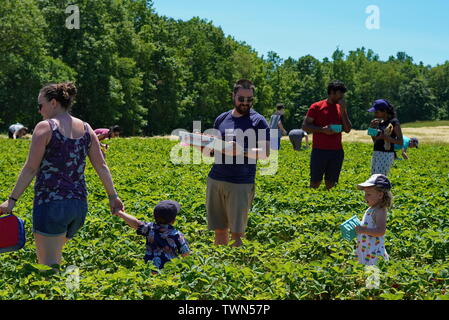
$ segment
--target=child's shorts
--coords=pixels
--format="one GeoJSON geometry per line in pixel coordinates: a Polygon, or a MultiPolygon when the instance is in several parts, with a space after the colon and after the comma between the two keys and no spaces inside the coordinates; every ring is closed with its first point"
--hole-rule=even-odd
{"type": "Polygon", "coordinates": [[[33,232],[41,235],[53,237],[64,235],[69,239],[73,238],[76,233],[83,225],[87,214],[88,209],[87,200],[71,199],[65,200],[53,201],[36,206],[33,209],[33,232]]]}

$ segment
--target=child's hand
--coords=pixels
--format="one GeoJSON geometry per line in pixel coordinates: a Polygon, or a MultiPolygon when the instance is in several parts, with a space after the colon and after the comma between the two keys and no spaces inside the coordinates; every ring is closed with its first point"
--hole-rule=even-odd
{"type": "Polygon", "coordinates": [[[118,211],[114,211],[112,214],[116,216],[121,217],[121,216],[124,212],[120,210],[116,210],[118,211]]]}
{"type": "Polygon", "coordinates": [[[357,226],[356,225],[355,230],[357,234],[361,234],[363,231],[363,227],[361,226],[357,226]]]}
{"type": "Polygon", "coordinates": [[[109,202],[111,213],[112,214],[114,215],[117,211],[121,211],[124,210],[124,205],[120,198],[119,199],[118,195],[117,195],[110,196],[109,201],[109,202]]]}

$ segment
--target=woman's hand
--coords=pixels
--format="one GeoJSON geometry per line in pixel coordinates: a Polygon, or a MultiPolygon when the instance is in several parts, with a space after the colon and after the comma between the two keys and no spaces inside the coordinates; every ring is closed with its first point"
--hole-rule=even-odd
{"type": "Polygon", "coordinates": [[[124,211],[124,205],[120,198],[117,195],[117,197],[109,199],[109,203],[111,211],[111,214],[115,215],[114,214],[119,211],[124,211]]]}
{"type": "Polygon", "coordinates": [[[5,214],[13,213],[12,212],[15,205],[15,201],[14,201],[10,199],[0,205],[0,215],[5,214]]]}
{"type": "Polygon", "coordinates": [[[373,119],[370,123],[370,128],[375,128],[376,130],[379,126],[380,122],[381,121],[377,119],[373,119]]]}

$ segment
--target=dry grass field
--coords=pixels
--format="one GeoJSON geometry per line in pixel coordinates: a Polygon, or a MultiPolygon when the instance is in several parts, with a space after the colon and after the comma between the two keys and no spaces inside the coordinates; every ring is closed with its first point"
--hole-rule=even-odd
{"type": "MultiPolygon", "coordinates": [[[[442,143],[449,144],[449,126],[437,126],[433,127],[407,128],[402,129],[404,135],[410,137],[417,137],[421,143],[442,143]]],[[[348,134],[343,133],[343,142],[355,142],[372,143],[371,137],[367,135],[366,130],[353,130],[348,134]]],[[[170,138],[174,140],[178,140],[176,136],[155,136],[152,138],[170,138]]],[[[7,135],[0,134],[0,138],[7,138],[7,135]]],[[[32,138],[28,134],[26,138],[32,138]]],[[[288,137],[284,137],[282,139],[288,139],[288,137]]]]}
{"type": "MultiPolygon", "coordinates": [[[[449,144],[449,126],[438,126],[434,127],[408,128],[402,129],[404,135],[410,137],[417,137],[421,143],[442,143],[449,144]]],[[[372,140],[370,136],[368,136],[366,130],[353,130],[348,134],[343,133],[343,142],[355,142],[372,143],[372,140]]],[[[175,136],[156,136],[153,138],[169,138],[175,140],[178,138],[175,136]]],[[[283,137],[284,140],[288,140],[288,137],[283,137]]]]}
{"type": "MultiPolygon", "coordinates": [[[[432,127],[410,128],[402,128],[403,134],[409,137],[417,137],[421,143],[449,143],[449,126],[442,126],[438,127],[432,127]]],[[[353,130],[348,134],[343,134],[343,142],[361,142],[372,143],[372,140],[370,136],[368,136],[366,130],[353,130]]]]}

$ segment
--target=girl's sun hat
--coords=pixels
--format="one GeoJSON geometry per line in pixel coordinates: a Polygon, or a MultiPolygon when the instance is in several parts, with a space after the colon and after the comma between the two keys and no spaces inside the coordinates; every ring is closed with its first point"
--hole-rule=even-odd
{"type": "Polygon", "coordinates": [[[357,185],[357,186],[359,190],[363,190],[364,188],[371,187],[375,186],[382,189],[389,190],[392,188],[391,182],[389,180],[385,175],[381,174],[373,174],[369,179],[362,183],[357,185]]]}

